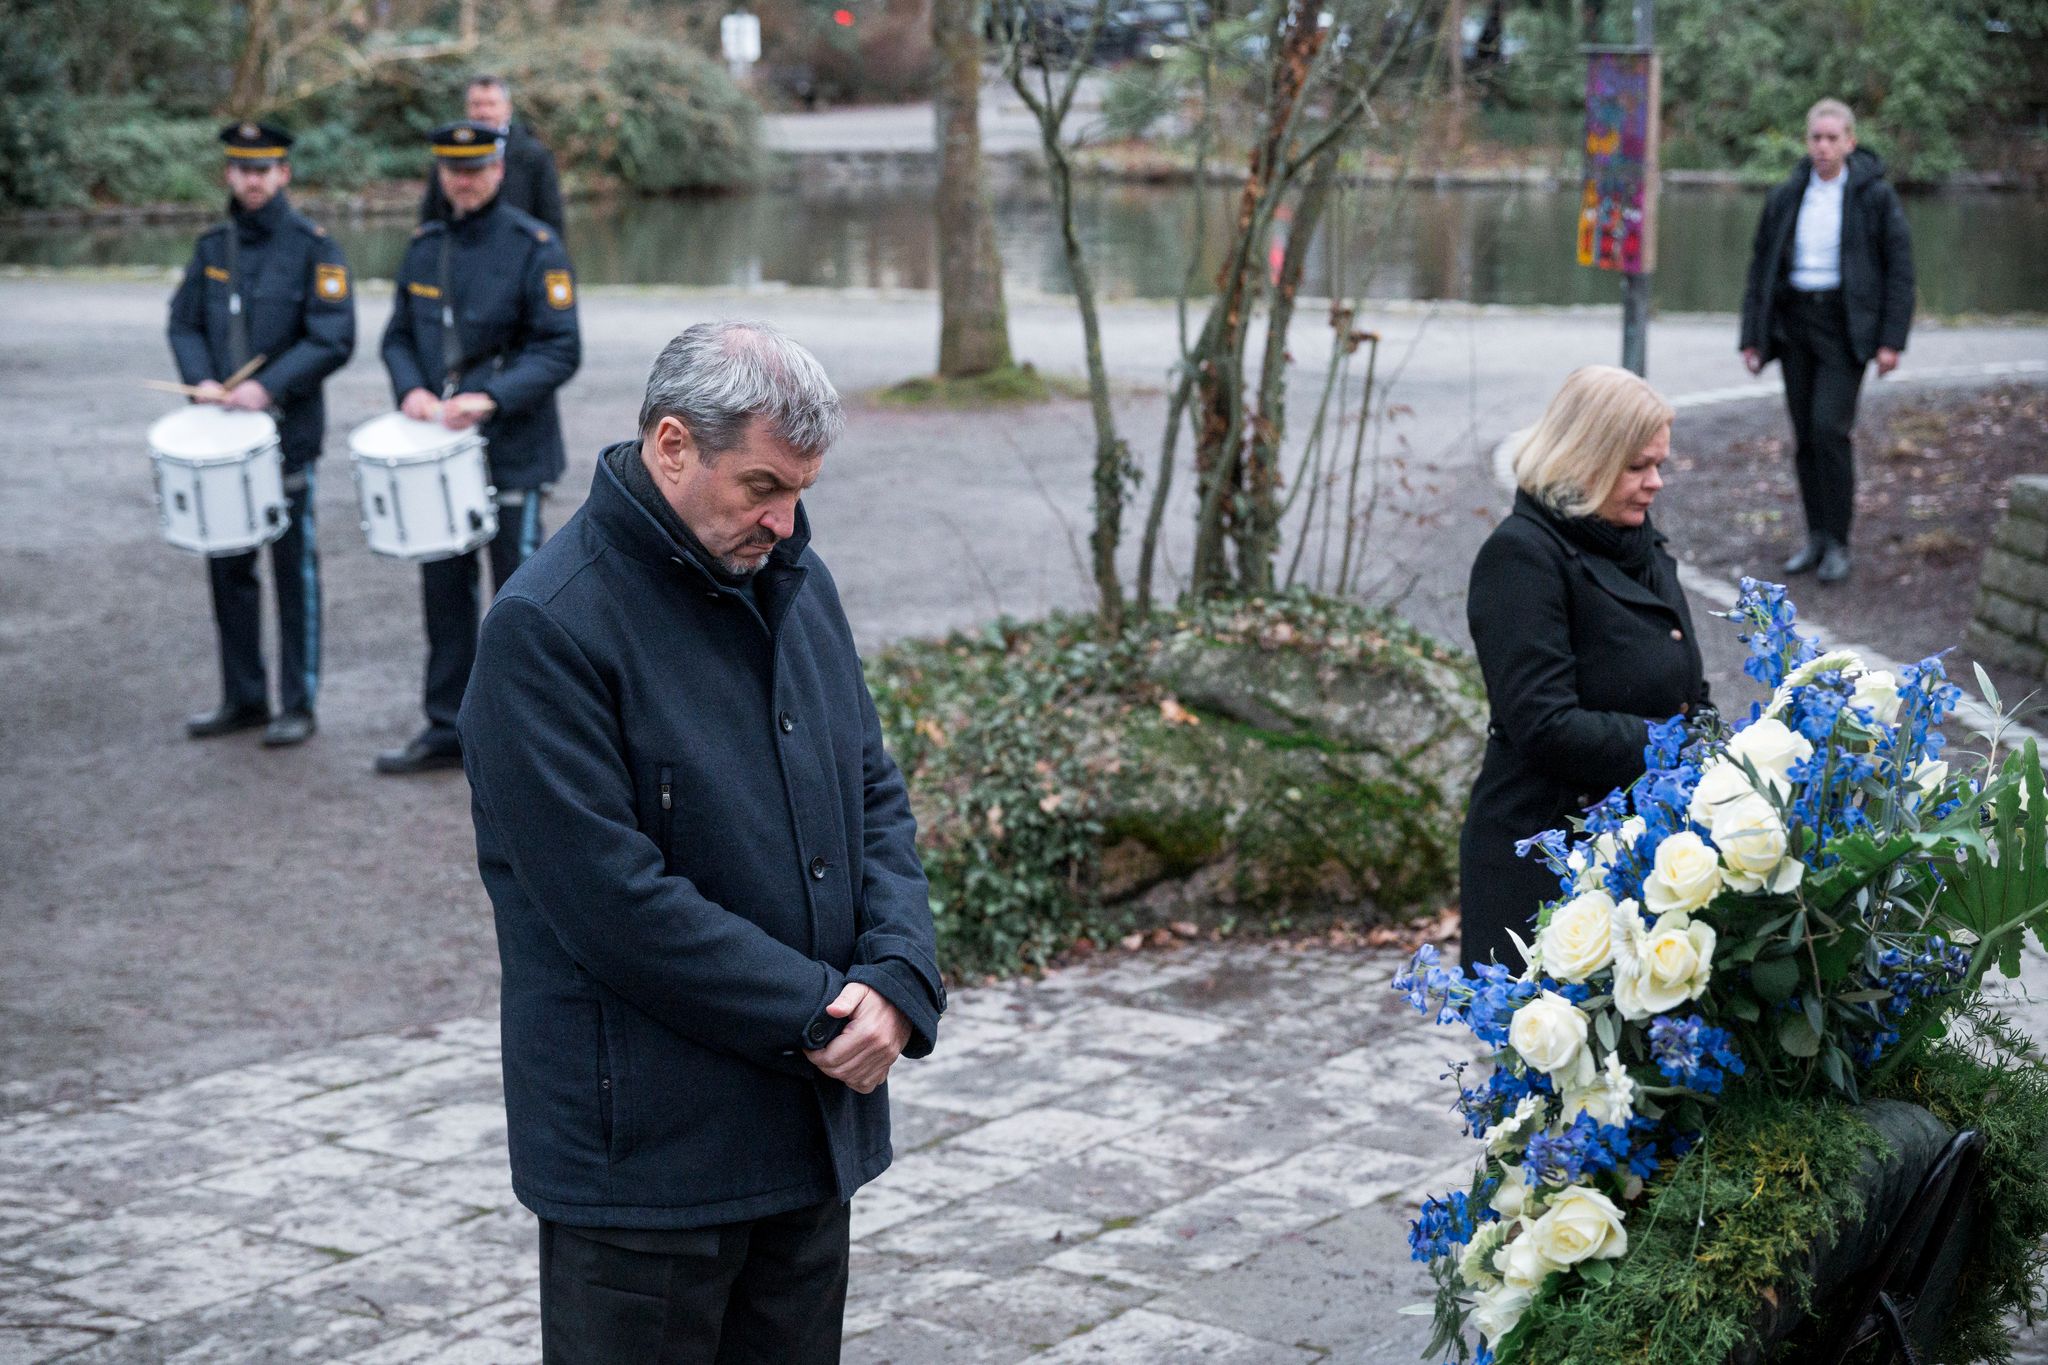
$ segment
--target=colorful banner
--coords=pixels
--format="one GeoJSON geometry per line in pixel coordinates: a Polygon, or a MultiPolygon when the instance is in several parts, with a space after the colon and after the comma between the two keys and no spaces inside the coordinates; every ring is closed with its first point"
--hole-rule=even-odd
{"type": "Polygon", "coordinates": [[[1591,49],[1586,88],[1585,171],[1578,227],[1577,257],[1580,265],[1633,274],[1650,273],[1654,268],[1655,211],[1657,195],[1660,71],[1655,53],[1631,49],[1591,49]]]}

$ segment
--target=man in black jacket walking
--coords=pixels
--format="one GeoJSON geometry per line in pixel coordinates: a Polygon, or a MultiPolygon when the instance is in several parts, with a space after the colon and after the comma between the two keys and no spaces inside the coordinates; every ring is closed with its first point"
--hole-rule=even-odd
{"type": "Polygon", "coordinates": [[[848,1265],[848,1200],[891,1162],[886,1078],[896,1058],[930,1052],[945,999],[905,781],[887,752],[834,581],[813,549],[801,500],[843,424],[837,393],[808,351],[758,323],[694,325],[654,362],[635,438],[603,451],[587,503],[513,577],[492,608],[459,722],[483,879],[493,905],[503,973],[501,1009],[508,1134],[515,1192],[540,1218],[542,1354],[548,1365],[822,1364],[838,1360],[848,1265]]]}
{"type": "MultiPolygon", "coordinates": [[[[508,205],[534,217],[551,227],[558,237],[564,235],[564,212],[556,165],[551,153],[528,125],[514,121],[509,86],[502,77],[480,73],[472,78],[465,92],[466,120],[494,128],[503,141],[504,179],[500,197],[508,205]]],[[[422,200],[421,222],[448,222],[457,215],[437,176],[430,175],[422,200]]]]}
{"type": "Polygon", "coordinates": [[[1829,98],[1814,105],[1807,115],[1807,158],[1765,201],[1750,260],[1739,346],[1752,375],[1776,358],[1781,364],[1795,438],[1795,463],[1807,528],[1807,543],[1783,566],[1788,575],[1818,570],[1822,583],[1841,582],[1850,572],[1849,534],[1854,502],[1853,425],[1864,369],[1874,358],[1880,378],[1897,367],[1911,325],[1915,295],[1910,236],[1902,208],[1877,155],[1856,147],[1854,112],[1829,98]]]}

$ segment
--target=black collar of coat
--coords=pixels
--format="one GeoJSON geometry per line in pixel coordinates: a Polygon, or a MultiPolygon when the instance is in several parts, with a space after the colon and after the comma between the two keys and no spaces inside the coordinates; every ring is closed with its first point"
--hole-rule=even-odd
{"type": "MultiPolygon", "coordinates": [[[[1538,527],[1560,547],[1568,558],[1580,562],[1597,585],[1618,599],[1676,615],[1676,607],[1642,584],[1613,561],[1599,555],[1586,553],[1573,543],[1553,524],[1533,497],[1525,492],[1517,491],[1514,513],[1538,527]]],[[[1668,537],[1658,530],[1654,535],[1654,553],[1661,553],[1668,537]]]]}
{"type": "MultiPolygon", "coordinates": [[[[748,601],[748,593],[720,581],[691,548],[682,545],[631,494],[601,455],[585,510],[607,542],[635,560],[652,565],[672,564],[709,589],[748,601]]],[[[772,633],[777,628],[809,572],[800,562],[808,547],[811,535],[806,508],[798,501],[792,535],[776,544],[763,567],[754,574],[752,601],[772,633]]]]}

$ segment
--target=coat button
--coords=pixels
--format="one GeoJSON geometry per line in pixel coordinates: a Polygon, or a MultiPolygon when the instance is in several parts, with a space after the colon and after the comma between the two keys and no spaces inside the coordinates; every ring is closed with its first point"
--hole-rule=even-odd
{"type": "Polygon", "coordinates": [[[827,862],[821,857],[814,857],[809,864],[809,874],[815,880],[822,881],[826,876],[827,862]]]}
{"type": "Polygon", "coordinates": [[[787,734],[793,732],[795,725],[794,718],[785,710],[778,716],[778,725],[781,732],[787,734]]]}
{"type": "Polygon", "coordinates": [[[1675,641],[1681,641],[1685,638],[1682,629],[1673,628],[1670,632],[1670,638],[1675,641]]]}
{"type": "Polygon", "coordinates": [[[811,1023],[806,1031],[806,1040],[813,1049],[822,1047],[827,1040],[828,1027],[822,1020],[816,1020],[811,1023]]]}

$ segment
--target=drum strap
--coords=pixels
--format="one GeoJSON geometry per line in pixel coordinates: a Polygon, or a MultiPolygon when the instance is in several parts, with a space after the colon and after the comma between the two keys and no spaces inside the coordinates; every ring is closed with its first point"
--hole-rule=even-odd
{"type": "Polygon", "coordinates": [[[450,398],[457,392],[463,367],[464,353],[457,328],[453,293],[450,282],[451,233],[445,232],[441,236],[438,270],[438,280],[441,302],[441,343],[444,377],[442,398],[450,398]]]}
{"type": "Polygon", "coordinates": [[[250,358],[247,319],[242,296],[243,283],[240,271],[238,229],[231,219],[225,234],[228,268],[229,357],[226,375],[231,375],[239,371],[250,358]]]}

